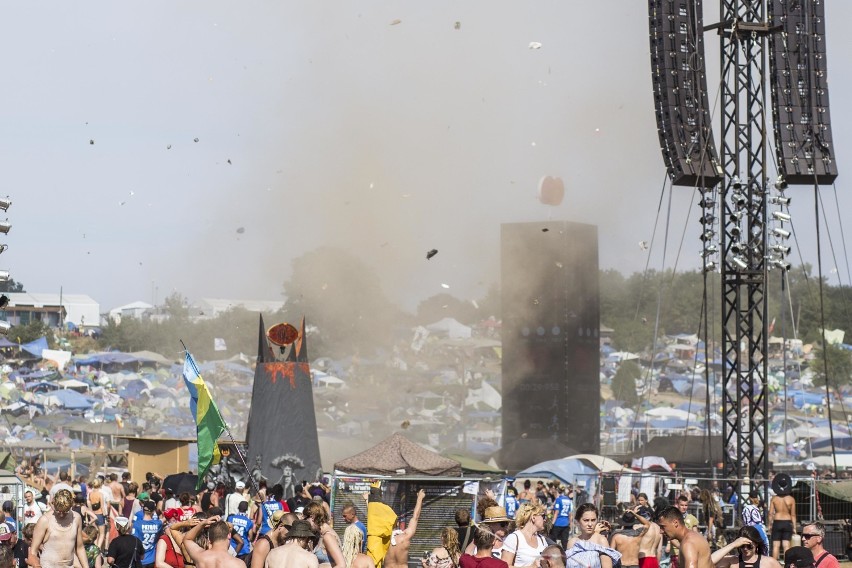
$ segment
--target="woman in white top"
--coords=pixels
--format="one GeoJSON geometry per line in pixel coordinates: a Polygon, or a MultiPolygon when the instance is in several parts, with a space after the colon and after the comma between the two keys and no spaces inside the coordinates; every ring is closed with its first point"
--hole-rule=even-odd
{"type": "Polygon", "coordinates": [[[544,531],[545,525],[545,515],[546,509],[542,505],[535,503],[524,503],[519,508],[516,515],[517,530],[507,536],[503,543],[501,559],[511,566],[520,567],[535,567],[542,551],[546,548],[547,544],[544,538],[540,533],[544,531]]]}

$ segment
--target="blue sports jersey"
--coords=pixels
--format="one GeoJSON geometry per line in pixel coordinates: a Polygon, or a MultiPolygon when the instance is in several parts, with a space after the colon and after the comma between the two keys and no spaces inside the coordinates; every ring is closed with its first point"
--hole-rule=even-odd
{"type": "Polygon", "coordinates": [[[507,515],[510,518],[514,519],[519,504],[517,498],[513,495],[507,494],[505,498],[505,503],[507,515]]]}
{"type": "Polygon", "coordinates": [[[162,530],[162,522],[155,519],[142,519],[137,520],[133,523],[132,534],[142,542],[144,553],[141,564],[152,564],[155,562],[156,548],[156,542],[162,530]]]}
{"type": "Polygon", "coordinates": [[[271,517],[276,511],[283,510],[282,504],[273,498],[261,503],[260,509],[261,511],[261,523],[259,529],[259,534],[264,535],[272,529],[271,524],[271,517]]]}
{"type": "Polygon", "coordinates": [[[363,536],[361,546],[360,552],[365,553],[366,551],[366,543],[367,539],[366,532],[366,528],[364,524],[359,520],[354,523],[357,528],[361,531],[363,536]]]}
{"type": "MultiPolygon", "coordinates": [[[[237,550],[237,555],[240,556],[247,554],[251,551],[251,545],[249,541],[248,535],[255,524],[246,516],[241,514],[232,514],[227,517],[227,522],[231,524],[233,528],[240,536],[243,540],[243,547],[239,550],[237,550]]],[[[231,539],[232,546],[236,549],[237,544],[235,540],[231,539]]]]}
{"type": "Polygon", "coordinates": [[[553,505],[554,517],[554,521],[553,526],[562,527],[570,525],[570,518],[573,508],[573,503],[571,499],[564,495],[560,495],[555,501],[553,505]]]}

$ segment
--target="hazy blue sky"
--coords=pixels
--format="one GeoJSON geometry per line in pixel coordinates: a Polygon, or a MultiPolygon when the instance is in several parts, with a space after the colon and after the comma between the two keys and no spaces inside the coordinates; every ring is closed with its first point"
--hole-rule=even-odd
{"type": "MultiPolygon", "coordinates": [[[[32,291],[88,293],[106,310],[123,303],[179,291],[190,297],[278,299],[293,258],[326,243],[351,248],[378,269],[390,297],[409,307],[448,286],[461,298],[477,298],[498,278],[500,222],[565,219],[599,225],[601,266],[641,271],[647,257],[637,242],[650,239],[664,173],[654,120],[649,67],[646,3],[627,0],[364,2],[213,1],[193,2],[7,2],[0,31],[4,60],[0,112],[0,191],[15,200],[8,216],[14,226],[0,264],[32,291]],[[551,209],[536,201],[537,180],[545,174],[562,176],[568,187],[563,205],[551,209]],[[423,255],[434,247],[440,254],[427,264],[423,255]]],[[[843,104],[852,97],[852,36],[841,25],[852,20],[852,2],[830,2],[827,8],[829,74],[834,134],[840,175],[837,186],[846,232],[851,232],[847,175],[852,169],[852,109],[843,104]]],[[[697,212],[686,215],[691,189],[676,193],[669,250],[676,249],[687,225],[680,267],[695,268],[699,249],[697,212]]],[[[793,215],[809,261],[814,262],[812,190],[793,188],[793,215]]],[[[833,194],[828,199],[835,246],[842,255],[833,194]]],[[[717,35],[706,34],[708,57],[717,58],[717,35]]],[[[708,22],[715,20],[716,2],[707,3],[708,22]]],[[[716,95],[716,73],[711,71],[710,96],[716,95]]],[[[660,268],[658,240],[652,265],[660,268]]]]}

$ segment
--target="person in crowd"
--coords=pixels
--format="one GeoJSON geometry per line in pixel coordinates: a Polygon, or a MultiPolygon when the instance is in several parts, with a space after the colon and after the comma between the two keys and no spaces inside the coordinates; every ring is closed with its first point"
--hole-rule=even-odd
{"type": "Polygon", "coordinates": [[[113,498],[110,501],[110,505],[118,512],[125,496],[125,491],[123,485],[118,480],[118,475],[112,472],[109,476],[109,487],[113,498]]]}
{"type": "Polygon", "coordinates": [[[542,551],[540,565],[541,568],[564,568],[566,563],[566,557],[564,549],[559,543],[549,545],[542,551]]]}
{"type": "Polygon", "coordinates": [[[198,499],[200,506],[202,512],[209,512],[214,507],[218,507],[219,503],[218,499],[218,495],[215,490],[217,485],[211,481],[206,484],[206,486],[198,496],[198,499]]]}
{"type": "Polygon", "coordinates": [[[73,496],[70,490],[62,489],[55,494],[52,501],[52,511],[45,512],[35,525],[28,563],[31,568],[60,568],[69,566],[70,559],[76,556],[80,566],[84,567],[88,565],[82,537],[82,520],[80,516],[72,511],[73,496]]]}
{"type": "Polygon", "coordinates": [[[839,568],[839,563],[837,558],[826,550],[823,545],[825,536],[825,527],[820,521],[805,523],[802,527],[801,533],[802,545],[810,550],[813,555],[815,563],[818,568],[839,568]]]}
{"type": "Polygon", "coordinates": [[[22,535],[22,539],[17,539],[16,543],[12,545],[13,554],[17,568],[27,568],[27,561],[35,527],[35,524],[27,524],[23,526],[22,535]]]}
{"type": "Polygon", "coordinates": [[[738,533],[738,538],[712,553],[711,559],[716,568],[781,568],[777,560],[767,556],[768,549],[759,531],[754,526],[743,526],[738,533]]]}
{"type": "Polygon", "coordinates": [[[505,538],[503,545],[501,558],[510,566],[534,566],[536,559],[547,545],[546,541],[542,533],[545,529],[545,515],[546,511],[543,505],[535,503],[523,503],[519,508],[516,517],[516,530],[505,538]]]}
{"type": "Polygon", "coordinates": [[[18,527],[18,522],[16,518],[16,513],[14,503],[10,500],[5,500],[0,508],[5,516],[5,522],[10,525],[10,528],[17,533],[18,527]]]}
{"type": "Polygon", "coordinates": [[[683,516],[677,507],[668,507],[658,516],[657,523],[665,535],[671,540],[677,541],[680,551],[678,566],[685,568],[711,568],[712,564],[709,543],[698,533],[690,529],[685,525],[683,516]]]}
{"type": "Polygon", "coordinates": [[[119,510],[119,515],[134,520],[137,514],[142,508],[139,498],[137,499],[139,488],[138,484],[135,482],[128,482],[126,490],[126,494],[122,501],[121,507],[119,510]]]}
{"type": "Polygon", "coordinates": [[[31,490],[27,490],[24,494],[25,503],[23,509],[23,522],[24,526],[31,524],[35,524],[47,508],[43,505],[35,500],[33,492],[31,490]]]}
{"type": "Polygon", "coordinates": [[[704,517],[706,524],[706,528],[705,537],[709,543],[715,543],[717,539],[717,528],[722,519],[722,511],[719,502],[711,492],[706,489],[702,489],[699,498],[703,508],[704,517]]]}
{"type": "Polygon", "coordinates": [[[422,568],[457,568],[460,555],[461,557],[458,538],[458,534],[453,527],[445,527],[441,533],[441,546],[436,547],[430,551],[427,551],[421,561],[422,568]]]}
{"type": "Polygon", "coordinates": [[[625,512],[621,519],[622,525],[622,529],[614,531],[611,535],[609,540],[612,548],[621,554],[621,564],[623,568],[638,568],[639,562],[639,550],[641,541],[647,531],[646,526],[641,526],[637,529],[635,525],[637,518],[633,511],[641,510],[641,506],[635,506],[632,511],[625,512]]]}
{"type": "Polygon", "coordinates": [[[254,534],[254,524],[247,515],[248,505],[248,501],[240,501],[237,507],[237,512],[227,517],[227,521],[239,535],[243,539],[242,548],[236,549],[237,553],[237,557],[244,560],[251,551],[251,540],[254,534]]]}
{"type": "MultiPolygon", "coordinates": [[[[505,509],[498,505],[493,505],[486,508],[481,515],[482,521],[477,526],[495,535],[491,544],[492,555],[499,560],[502,556],[502,549],[505,538],[512,532],[509,528],[513,526],[512,522],[508,517],[505,509]]],[[[478,549],[473,538],[471,542],[464,550],[467,554],[476,557],[478,556],[478,549]]],[[[474,525],[474,530],[476,530],[477,525],[474,525]]],[[[484,501],[486,499],[481,499],[480,502],[484,501]]]]}
{"type": "MultiPolygon", "coordinates": [[[[245,493],[245,483],[240,480],[235,483],[234,490],[225,497],[225,502],[224,513],[226,518],[231,517],[229,516],[238,512],[239,503],[244,502],[248,503],[248,499],[245,493]]],[[[248,507],[246,507],[246,512],[248,511],[248,507]]]]}
{"type": "Polygon", "coordinates": [[[510,519],[514,519],[518,506],[519,506],[516,489],[513,487],[509,487],[506,492],[505,501],[505,506],[507,515],[510,519]]]}
{"type": "Polygon", "coordinates": [[[550,537],[554,542],[560,543],[563,548],[566,546],[571,530],[571,519],[573,515],[573,502],[570,496],[570,488],[566,486],[558,497],[553,501],[553,526],[551,530],[550,537]]]}
{"type": "Polygon", "coordinates": [[[763,517],[759,506],[760,500],[760,492],[755,489],[750,491],[748,499],[744,502],[741,514],[741,518],[744,526],[753,526],[759,533],[764,541],[766,550],[769,550],[770,543],[765,530],[763,522],[763,517]]]}
{"type": "Polygon", "coordinates": [[[254,522],[260,535],[264,535],[272,529],[272,517],[277,511],[285,512],[280,501],[276,499],[274,495],[270,494],[268,498],[259,505],[254,522]]]}
{"type": "Polygon", "coordinates": [[[310,523],[313,530],[320,535],[320,539],[315,551],[320,564],[329,564],[334,568],[343,568],[344,564],[344,559],[342,554],[341,545],[338,535],[331,527],[329,523],[330,518],[322,502],[312,501],[303,509],[304,519],[310,523]]]}
{"type": "Polygon", "coordinates": [[[0,568],[15,568],[15,561],[12,550],[9,546],[5,546],[0,544],[0,568]]]}
{"type": "Polygon", "coordinates": [[[577,508],[574,518],[578,533],[575,537],[569,540],[566,552],[566,562],[567,568],[611,568],[621,560],[621,554],[609,547],[608,538],[612,526],[606,521],[599,521],[597,508],[591,503],[584,503],[577,508]]]}
{"type": "Polygon", "coordinates": [[[195,525],[185,534],[184,545],[187,551],[197,568],[245,568],[245,562],[228,554],[231,530],[227,523],[218,516],[212,516],[195,525]],[[202,529],[207,529],[208,546],[202,547],[195,541],[202,529]]]}
{"type": "Polygon", "coordinates": [[[74,504],[71,510],[80,515],[83,521],[83,526],[91,524],[96,527],[97,515],[86,506],[86,502],[84,497],[78,486],[74,485],[74,504]]]}
{"type": "Polygon", "coordinates": [[[67,490],[73,493],[72,485],[70,483],[70,474],[66,471],[60,471],[58,475],[59,481],[53,484],[50,489],[49,494],[51,499],[55,496],[56,492],[63,489],[67,490]]]}
{"type": "Polygon", "coordinates": [[[164,490],[165,494],[165,501],[163,507],[163,511],[171,509],[179,509],[181,505],[180,500],[176,496],[173,489],[169,487],[164,490]]]}
{"type": "Polygon", "coordinates": [[[144,502],[142,506],[143,514],[142,518],[132,521],[132,534],[142,542],[143,548],[143,555],[141,559],[141,564],[142,568],[154,568],[155,561],[157,540],[162,529],[162,522],[158,519],[154,519],[153,516],[156,510],[156,504],[149,500],[144,502]]]}
{"type": "Polygon", "coordinates": [[[466,550],[468,546],[472,541],[473,532],[474,528],[471,523],[470,512],[468,508],[460,508],[455,510],[454,515],[454,520],[456,524],[455,530],[457,534],[457,539],[459,542],[459,547],[461,551],[466,550]]]}
{"type": "MultiPolygon", "coordinates": [[[[397,528],[391,533],[390,546],[384,559],[383,565],[387,568],[408,568],[408,555],[411,541],[416,531],[422,509],[425,496],[425,491],[421,488],[417,494],[416,502],[412,516],[404,530],[399,530],[398,525],[399,519],[397,519],[397,528]]],[[[369,525],[370,518],[368,513],[368,535],[370,534],[369,525]]]]}
{"type": "Polygon", "coordinates": [[[183,539],[183,534],[180,529],[189,528],[197,521],[181,521],[183,513],[179,508],[172,508],[164,511],[163,516],[165,520],[165,528],[157,541],[155,551],[155,568],[184,568],[185,564],[181,546],[183,539]]]}
{"type": "Polygon", "coordinates": [[[88,568],[102,568],[104,559],[102,552],[97,543],[99,534],[96,525],[85,525],[83,529],[83,537],[84,547],[88,561],[88,568]]]}
{"type": "Polygon", "coordinates": [[[815,561],[811,550],[803,546],[795,546],[785,551],[784,560],[784,564],[785,568],[815,568],[815,561]]]}
{"type": "Polygon", "coordinates": [[[129,471],[126,471],[121,474],[121,480],[120,482],[124,489],[126,495],[128,491],[131,480],[131,475],[129,471]]]}
{"type": "Polygon", "coordinates": [[[366,532],[366,528],[363,533],[353,521],[347,527],[344,533],[342,548],[342,552],[346,568],[375,568],[375,565],[370,557],[362,552],[365,548],[366,532]]]}
{"type": "Polygon", "coordinates": [[[768,515],[768,527],[771,534],[772,546],[772,557],[778,560],[782,548],[786,551],[790,546],[792,535],[796,533],[796,512],[795,499],[790,495],[774,495],[770,500],[768,515]]]}
{"type": "Polygon", "coordinates": [[[475,551],[473,554],[467,553],[462,554],[459,561],[460,568],[508,568],[508,564],[504,561],[493,554],[493,546],[495,542],[495,534],[489,529],[487,525],[481,524],[475,528],[472,545],[471,546],[475,551]]]}
{"type": "MultiPolygon", "coordinates": [[[[305,490],[303,484],[295,484],[295,492],[293,496],[286,500],[286,504],[289,510],[294,512],[300,507],[304,508],[311,500],[311,498],[305,490]]],[[[283,495],[283,487],[279,485],[271,487],[271,492],[283,495]]]]}
{"type": "MultiPolygon", "coordinates": [[[[347,524],[347,531],[351,528],[362,533],[361,541],[361,549],[357,552],[365,552],[366,538],[366,526],[359,520],[355,504],[351,501],[346,501],[342,508],[342,515],[343,519],[347,524]]],[[[344,541],[345,539],[345,531],[344,532],[344,541]]]]}
{"type": "Polygon", "coordinates": [[[531,481],[527,479],[523,484],[524,489],[518,494],[518,502],[519,506],[528,503],[533,503],[535,500],[535,495],[531,488],[531,481]]]}
{"type": "Polygon", "coordinates": [[[542,480],[538,480],[536,483],[535,494],[536,501],[540,504],[546,507],[549,502],[549,497],[548,490],[542,480]]]}
{"type": "Polygon", "coordinates": [[[101,490],[103,485],[102,479],[98,477],[93,480],[91,488],[88,495],[88,507],[96,516],[95,524],[98,530],[99,535],[97,543],[102,550],[106,548],[106,527],[107,511],[103,493],[101,490]]]}
{"type": "Polygon", "coordinates": [[[268,553],[265,566],[269,568],[318,568],[319,562],[313,551],[319,540],[319,536],[313,529],[308,521],[302,520],[296,520],[292,525],[285,538],[283,544],[268,553]]]}
{"type": "Polygon", "coordinates": [[[265,562],[269,553],[274,549],[282,544],[294,522],[298,520],[297,515],[293,513],[281,511],[276,511],[272,516],[272,530],[260,536],[255,540],[251,554],[250,568],[264,568],[265,562]]]}

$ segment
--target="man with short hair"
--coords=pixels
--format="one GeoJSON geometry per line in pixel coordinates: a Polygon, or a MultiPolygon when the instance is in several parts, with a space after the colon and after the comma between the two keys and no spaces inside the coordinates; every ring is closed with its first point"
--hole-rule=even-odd
{"type": "Polygon", "coordinates": [[[839,564],[838,559],[826,550],[823,545],[825,534],[825,527],[820,521],[803,524],[801,535],[802,545],[810,550],[814,558],[815,565],[819,568],[839,568],[839,564]]]}
{"type": "Polygon", "coordinates": [[[564,550],[570,535],[573,508],[573,501],[569,496],[570,488],[566,486],[562,490],[561,494],[555,499],[552,507],[554,518],[550,536],[553,541],[560,543],[564,550]]]}
{"type": "Polygon", "coordinates": [[[230,526],[218,516],[214,516],[197,524],[185,534],[183,545],[197,568],[245,568],[245,562],[229,554],[230,540],[230,526]],[[206,550],[197,544],[195,540],[203,528],[207,528],[209,545],[206,550]]]}
{"type": "Polygon", "coordinates": [[[408,555],[411,541],[416,531],[422,509],[423,501],[425,497],[425,491],[421,488],[417,494],[416,504],[411,518],[405,530],[393,530],[391,538],[391,545],[387,552],[382,565],[386,568],[408,568],[408,555]]]}
{"type": "MultiPolygon", "coordinates": [[[[364,553],[366,542],[366,526],[358,519],[357,510],[353,502],[351,500],[345,502],[342,509],[342,516],[345,522],[352,527],[358,530],[362,533],[362,542],[360,552],[364,553]]],[[[348,526],[346,530],[350,530],[348,526]]]]}
{"type": "Polygon", "coordinates": [[[251,552],[251,542],[254,532],[254,524],[247,515],[248,505],[247,501],[241,501],[237,507],[237,512],[228,516],[227,521],[233,528],[236,533],[242,538],[242,547],[237,549],[235,540],[231,543],[234,545],[238,558],[243,559],[251,552]]]}
{"type": "Polygon", "coordinates": [[[783,495],[774,495],[770,500],[768,516],[768,529],[771,535],[772,547],[772,557],[778,561],[782,547],[786,551],[790,546],[792,535],[796,533],[796,512],[795,499],[789,494],[783,495]]]}
{"type": "Polygon", "coordinates": [[[53,484],[50,489],[49,494],[51,499],[53,498],[57,491],[65,489],[73,493],[73,489],[70,483],[70,476],[67,471],[61,471],[59,474],[59,481],[53,484]]]}
{"type": "Polygon", "coordinates": [[[46,507],[35,500],[33,492],[31,490],[27,490],[24,495],[25,499],[25,503],[23,509],[23,514],[24,518],[23,522],[24,526],[31,524],[35,524],[45,511],[46,507]]]}
{"type": "Polygon", "coordinates": [[[682,514],[678,508],[669,506],[658,515],[657,523],[662,531],[669,539],[678,541],[680,552],[677,565],[681,568],[713,568],[709,545],[706,539],[699,533],[687,528],[682,514]]]}
{"type": "Polygon", "coordinates": [[[240,480],[235,483],[234,491],[228,494],[225,499],[225,506],[224,508],[225,518],[231,517],[229,516],[238,512],[238,507],[241,502],[246,502],[248,501],[244,493],[245,483],[240,480]]]}
{"type": "Polygon", "coordinates": [[[156,505],[153,501],[147,500],[142,503],[143,517],[132,522],[132,530],[131,534],[142,542],[144,553],[141,562],[142,568],[154,568],[156,552],[156,544],[162,529],[162,522],[157,519],[153,519],[153,515],[156,510],[156,505]]]}

